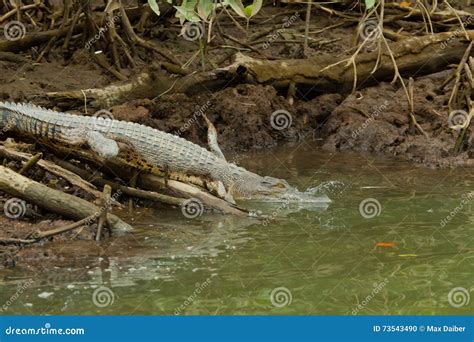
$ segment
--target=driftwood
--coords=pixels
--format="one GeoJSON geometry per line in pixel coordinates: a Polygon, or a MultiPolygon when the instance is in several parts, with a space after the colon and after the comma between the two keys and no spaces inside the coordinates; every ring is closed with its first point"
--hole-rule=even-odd
{"type": "MultiPolygon", "coordinates": [[[[210,72],[195,73],[180,77],[172,78],[161,76],[154,72],[142,73],[133,80],[122,83],[112,84],[103,88],[47,93],[46,97],[56,103],[64,102],[69,107],[72,102],[81,107],[85,99],[94,106],[104,108],[127,101],[144,98],[153,98],[172,93],[182,93],[193,94],[204,89],[209,90],[222,89],[227,86],[233,86],[237,83],[253,83],[268,84],[285,89],[294,86],[311,89],[314,93],[341,92],[348,92],[353,88],[354,68],[341,58],[342,62],[329,67],[336,62],[333,55],[320,55],[305,59],[273,60],[258,59],[237,53],[234,62],[230,66],[210,72]]],[[[425,36],[409,38],[389,44],[402,77],[414,77],[440,71],[449,65],[460,61],[469,43],[463,35],[452,32],[446,32],[425,36]]],[[[378,51],[357,54],[356,63],[358,87],[372,86],[375,82],[391,80],[395,72],[394,64],[386,50],[381,56],[377,70],[373,72],[378,56],[378,51]]],[[[474,30],[467,31],[470,38],[474,38],[474,30]]]]}
{"type": "Polygon", "coordinates": [[[80,227],[89,224],[95,220],[96,219],[93,214],[81,220],[65,226],[51,229],[46,231],[38,231],[32,234],[30,237],[36,240],[23,240],[26,241],[31,241],[33,242],[37,240],[49,237],[63,233],[80,227]]]}
{"type": "MultiPolygon", "coordinates": [[[[227,77],[241,75],[244,81],[272,85],[278,88],[287,88],[292,84],[302,88],[310,88],[317,93],[336,91],[341,92],[347,92],[353,88],[354,76],[354,66],[341,58],[340,63],[334,60],[334,55],[320,55],[304,60],[298,59],[273,61],[256,59],[242,54],[237,54],[235,62],[223,70],[227,77]]],[[[458,63],[461,59],[469,43],[462,33],[457,37],[455,32],[446,32],[427,36],[408,38],[401,41],[389,44],[391,50],[398,66],[398,70],[403,77],[414,77],[439,71],[451,64],[458,63]]],[[[378,51],[360,53],[355,59],[358,87],[365,87],[381,81],[392,80],[396,71],[390,55],[385,51],[381,54],[377,70],[373,71],[377,63],[378,51]]],[[[467,31],[470,38],[474,40],[474,30],[467,31]]]]}
{"type": "MultiPolygon", "coordinates": [[[[31,47],[40,45],[49,41],[53,38],[58,38],[66,36],[71,27],[65,27],[61,29],[56,29],[42,32],[28,33],[22,38],[18,40],[0,40],[0,51],[7,52],[19,52],[23,50],[27,49],[31,47]]],[[[73,29],[73,34],[76,34],[82,31],[85,25],[76,25],[73,29]]]]}
{"type": "MultiPolygon", "coordinates": [[[[87,201],[51,188],[23,176],[3,166],[0,166],[0,190],[23,199],[47,210],[73,219],[83,219],[90,216],[99,217],[102,212],[102,209],[87,201]]],[[[107,224],[111,229],[119,231],[130,231],[132,227],[113,214],[107,213],[107,224]]]]}
{"type": "Polygon", "coordinates": [[[100,108],[106,108],[135,99],[154,98],[167,94],[180,93],[186,93],[191,94],[201,89],[199,85],[204,84],[208,90],[216,90],[224,88],[229,81],[221,78],[217,78],[214,72],[195,73],[181,77],[173,78],[166,76],[162,76],[153,71],[149,71],[140,74],[128,81],[115,83],[102,88],[93,88],[77,90],[56,92],[49,92],[43,95],[34,96],[52,101],[60,107],[83,106],[85,101],[92,106],[100,108]]]}
{"type": "MultiPolygon", "coordinates": [[[[61,177],[65,179],[73,185],[80,188],[95,198],[101,198],[101,192],[97,190],[95,186],[86,181],[76,174],[63,168],[60,166],[46,160],[41,159],[36,161],[36,164],[45,170],[57,176],[61,177]]],[[[0,156],[6,157],[14,160],[23,161],[31,161],[32,155],[24,152],[20,152],[12,149],[5,146],[0,145],[0,156]]],[[[24,169],[27,164],[21,169],[24,169]]],[[[21,175],[25,172],[20,172],[21,175]]]]}
{"type": "MultiPolygon", "coordinates": [[[[180,206],[184,203],[185,199],[173,197],[152,191],[143,190],[134,188],[124,185],[108,180],[102,178],[94,175],[86,170],[80,168],[73,164],[55,157],[55,163],[62,167],[79,175],[83,178],[96,185],[101,186],[109,185],[114,189],[118,191],[119,190],[128,196],[172,205],[180,206]]],[[[163,190],[164,187],[159,189],[159,190],[163,190]]]]}

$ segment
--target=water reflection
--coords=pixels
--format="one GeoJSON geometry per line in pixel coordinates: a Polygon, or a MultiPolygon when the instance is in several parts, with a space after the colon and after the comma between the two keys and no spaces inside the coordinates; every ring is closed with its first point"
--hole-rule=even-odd
{"type": "Polygon", "coordinates": [[[474,229],[472,222],[472,203],[467,203],[444,227],[439,223],[456,208],[474,181],[474,175],[468,171],[429,170],[389,159],[376,160],[353,156],[322,153],[310,146],[290,146],[270,153],[247,155],[241,159],[245,166],[261,173],[288,179],[292,185],[326,194],[333,200],[328,206],[272,203],[246,203],[268,215],[268,220],[246,219],[207,214],[195,219],[187,219],[177,210],[139,209],[132,218],[137,229],[131,234],[116,237],[99,245],[85,240],[50,246],[60,258],[43,264],[1,271],[0,302],[4,302],[14,294],[19,283],[34,278],[34,283],[8,308],[7,313],[174,314],[177,310],[182,314],[354,314],[473,314],[473,301],[458,308],[449,304],[448,295],[453,288],[461,287],[473,295],[474,229]],[[368,197],[380,202],[380,213],[371,218],[361,216],[359,204],[368,197]],[[286,288],[291,295],[291,303],[280,307],[272,304],[271,295],[278,288],[286,288]],[[113,299],[104,306],[94,300],[94,294],[103,288],[110,289],[113,299]],[[38,296],[45,293],[53,293],[45,299],[38,296]],[[372,297],[374,287],[378,292],[372,297]]]}

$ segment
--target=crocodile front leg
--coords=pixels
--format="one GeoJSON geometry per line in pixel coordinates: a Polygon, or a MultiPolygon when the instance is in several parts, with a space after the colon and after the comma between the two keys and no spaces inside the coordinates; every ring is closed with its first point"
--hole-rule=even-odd
{"type": "Polygon", "coordinates": [[[61,142],[66,143],[72,145],[80,145],[87,144],[91,150],[99,156],[105,158],[110,158],[118,156],[119,151],[119,147],[116,141],[108,138],[99,132],[95,131],[89,131],[85,129],[81,128],[76,128],[74,129],[61,129],[61,132],[55,138],[61,142]]]}
{"type": "Polygon", "coordinates": [[[210,151],[214,154],[219,158],[226,160],[224,155],[221,150],[218,144],[217,137],[217,131],[215,127],[211,121],[209,120],[205,114],[203,114],[203,118],[204,118],[207,124],[208,128],[208,144],[210,151]]]}

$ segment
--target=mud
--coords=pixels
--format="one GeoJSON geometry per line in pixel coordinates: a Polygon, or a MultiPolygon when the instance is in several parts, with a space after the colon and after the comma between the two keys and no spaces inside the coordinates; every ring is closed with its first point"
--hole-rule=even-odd
{"type": "Polygon", "coordinates": [[[332,112],[323,128],[324,143],[322,148],[332,151],[351,151],[364,154],[390,155],[414,162],[430,168],[465,166],[474,165],[472,142],[469,138],[463,153],[455,154],[453,150],[459,132],[450,128],[448,107],[449,93],[440,92],[438,89],[448,73],[443,72],[419,79],[415,82],[414,111],[416,120],[423,129],[427,136],[412,130],[409,124],[409,109],[404,90],[396,85],[385,83],[359,91],[355,94],[349,96],[332,112]]]}

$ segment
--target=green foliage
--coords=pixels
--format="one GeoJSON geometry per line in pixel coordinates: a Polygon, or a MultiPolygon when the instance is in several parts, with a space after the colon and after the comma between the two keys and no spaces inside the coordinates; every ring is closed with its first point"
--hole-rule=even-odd
{"type": "Polygon", "coordinates": [[[365,4],[367,9],[368,10],[372,9],[375,5],[375,0],[365,0],[365,4]]]}
{"type": "Polygon", "coordinates": [[[175,6],[173,7],[177,10],[176,17],[180,18],[180,23],[182,24],[186,21],[197,22],[201,21],[200,18],[195,11],[196,5],[198,4],[198,0],[183,0],[181,6],[175,6]]]}
{"type": "Polygon", "coordinates": [[[254,0],[252,4],[248,5],[244,10],[247,17],[250,18],[257,14],[260,10],[261,9],[263,4],[263,0],[254,0]]]}
{"type": "Polygon", "coordinates": [[[151,9],[152,9],[159,17],[160,13],[159,7],[156,0],[148,0],[148,4],[149,4],[151,9]]]}
{"type": "MultiPolygon", "coordinates": [[[[225,0],[219,3],[216,3],[212,0],[183,0],[179,6],[173,6],[176,10],[176,17],[180,19],[180,23],[182,24],[186,21],[197,22],[204,21],[208,21],[213,12],[216,7],[224,6],[228,6],[240,17],[248,19],[254,16],[259,12],[263,5],[263,0],[255,0],[248,6],[244,7],[242,0],[225,0]]],[[[160,12],[157,0],[147,0],[152,10],[159,16],[160,12]]],[[[365,0],[368,1],[376,1],[374,0],[365,0]]]]}

